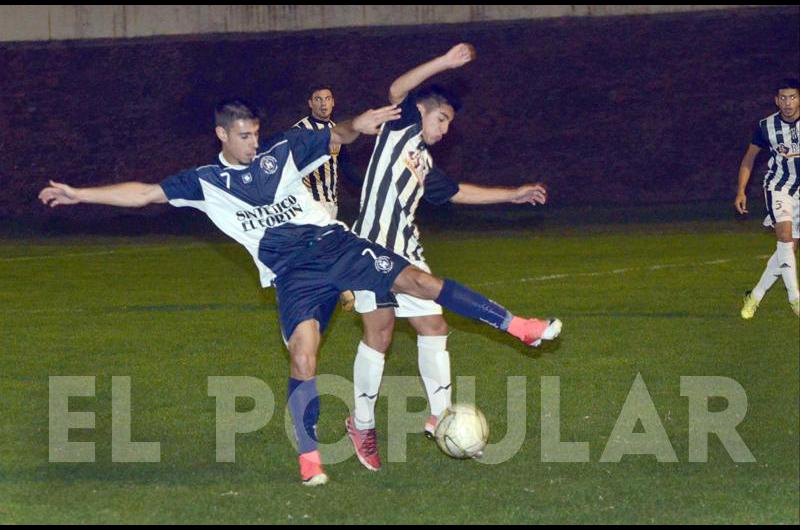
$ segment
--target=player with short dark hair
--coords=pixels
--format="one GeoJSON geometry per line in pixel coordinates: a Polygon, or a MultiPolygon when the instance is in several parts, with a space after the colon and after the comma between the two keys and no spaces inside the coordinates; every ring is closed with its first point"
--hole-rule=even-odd
{"type": "MultiPolygon", "coordinates": [[[[487,187],[455,182],[433,163],[429,148],[444,137],[462,104],[452,91],[438,85],[419,88],[426,80],[445,70],[461,67],[474,59],[474,50],[469,44],[459,44],[446,53],[403,74],[392,83],[389,93],[390,102],[402,108],[401,118],[385,124],[378,136],[362,189],[360,214],[352,230],[358,235],[388,248],[422,270],[431,272],[424,257],[415,215],[418,204],[423,199],[435,205],[448,203],[469,204],[517,203],[545,204],[547,190],[539,183],[512,188],[487,187]]],[[[362,464],[373,472],[381,467],[377,446],[374,411],[383,372],[385,354],[390,346],[396,318],[406,318],[417,333],[418,365],[432,412],[423,430],[432,437],[438,417],[451,403],[450,357],[447,348],[448,327],[439,303],[405,294],[389,293],[385,296],[367,291],[356,291],[356,310],[362,314],[365,335],[358,346],[354,366],[354,390],[355,406],[352,416],[346,419],[347,430],[362,464]]],[[[528,321],[537,337],[551,339],[560,333],[561,321],[552,319],[528,321]]]]}
{"type": "Polygon", "coordinates": [[[250,104],[240,99],[226,99],[216,105],[214,113],[215,119],[215,133],[222,146],[222,150],[218,156],[219,164],[230,167],[240,167],[248,165],[255,156],[259,143],[259,135],[260,121],[256,112],[250,104]]]}
{"type": "Polygon", "coordinates": [[[168,178],[159,184],[132,182],[78,189],[53,181],[39,193],[40,200],[51,207],[87,203],[134,207],[167,202],[177,207],[188,206],[202,210],[218,228],[246,248],[254,259],[263,286],[276,287],[281,330],[290,353],[290,371],[288,400],[298,444],[301,477],[304,484],[312,486],[326,483],[328,478],[323,469],[316,436],[319,402],[315,376],[319,344],[341,291],[348,289],[366,289],[384,296],[391,291],[433,300],[466,317],[480,320],[515,336],[529,344],[544,338],[538,335],[536,327],[479,294],[451,280],[442,280],[409,265],[408,261],[378,245],[355,236],[343,224],[333,220],[302,183],[303,176],[327,160],[335,145],[352,143],[360,133],[376,134],[381,123],[398,118],[400,111],[394,105],[363,113],[351,121],[320,131],[293,129],[277,135],[261,147],[251,163],[239,169],[216,164],[191,169],[168,178]]]}
{"type": "Polygon", "coordinates": [[[740,214],[747,213],[747,203],[746,188],[749,181],[756,156],[763,148],[771,151],[767,172],[764,177],[763,184],[767,214],[764,225],[774,227],[777,240],[777,248],[768,261],[767,265],[757,285],[745,294],[741,315],[745,319],[752,319],[765,294],[778,278],[782,279],[787,290],[789,302],[795,314],[800,316],[800,292],[798,288],[796,252],[800,238],[800,81],[796,78],[784,78],[777,84],[774,102],[779,111],[761,120],[753,135],[751,142],[740,164],[737,196],[734,205],[740,214]]]}
{"type": "MultiPolygon", "coordinates": [[[[354,177],[355,173],[350,164],[344,146],[331,152],[331,158],[321,166],[305,176],[304,182],[314,198],[326,208],[334,219],[338,219],[339,195],[339,179],[340,175],[356,186],[361,187],[361,181],[354,177]]],[[[311,113],[295,123],[293,127],[314,130],[318,130],[336,126],[332,118],[335,102],[331,86],[326,84],[319,84],[311,86],[307,103],[311,113]]],[[[352,311],[355,299],[352,291],[346,291],[341,294],[340,300],[342,308],[346,311],[352,311]]]]}

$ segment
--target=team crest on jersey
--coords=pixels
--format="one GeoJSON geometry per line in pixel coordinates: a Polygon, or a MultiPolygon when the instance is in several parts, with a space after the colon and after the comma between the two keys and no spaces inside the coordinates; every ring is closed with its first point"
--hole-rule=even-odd
{"type": "Polygon", "coordinates": [[[260,162],[260,166],[263,171],[267,174],[272,175],[277,171],[278,167],[278,163],[276,158],[268,155],[262,158],[260,162]]]}
{"type": "Polygon", "coordinates": [[[375,259],[375,266],[378,271],[387,274],[393,269],[393,261],[390,257],[386,256],[381,256],[375,259]]]}
{"type": "Polygon", "coordinates": [[[252,183],[253,179],[252,175],[250,173],[246,173],[241,177],[243,184],[248,184],[252,183]]]}
{"type": "Polygon", "coordinates": [[[413,151],[408,151],[405,163],[406,167],[412,172],[420,183],[424,182],[424,180],[431,168],[429,159],[423,155],[421,151],[413,151]]]}

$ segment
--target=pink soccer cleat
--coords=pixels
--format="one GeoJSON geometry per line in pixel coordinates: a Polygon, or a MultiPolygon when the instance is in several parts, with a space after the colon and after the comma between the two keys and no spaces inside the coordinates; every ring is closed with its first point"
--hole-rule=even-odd
{"type": "Polygon", "coordinates": [[[346,427],[347,433],[353,443],[357,457],[364,467],[372,471],[378,471],[381,467],[381,463],[377,448],[377,438],[375,428],[370,429],[360,430],[356,428],[352,416],[346,419],[346,427]]]}
{"type": "Polygon", "coordinates": [[[427,420],[424,427],[424,434],[427,438],[432,439],[435,437],[435,433],[436,427],[438,423],[438,417],[432,414],[427,420]]]}
{"type": "Polygon", "coordinates": [[[562,322],[558,319],[541,320],[537,319],[523,319],[518,317],[514,317],[511,322],[507,331],[529,346],[538,347],[543,340],[553,340],[559,336],[562,328],[562,322]]]}
{"type": "Polygon", "coordinates": [[[316,486],[323,485],[328,482],[328,478],[323,469],[321,462],[321,456],[318,450],[310,451],[299,455],[300,472],[303,485],[308,486],[316,486]]]}

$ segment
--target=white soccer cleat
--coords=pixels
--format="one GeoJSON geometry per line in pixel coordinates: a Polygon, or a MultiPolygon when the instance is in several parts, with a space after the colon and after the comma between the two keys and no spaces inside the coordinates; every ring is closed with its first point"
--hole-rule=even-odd
{"type": "Polygon", "coordinates": [[[328,476],[324,472],[313,476],[308,479],[302,481],[303,486],[311,487],[320,486],[326,484],[329,480],[328,476]]]}
{"type": "Polygon", "coordinates": [[[538,339],[529,344],[533,347],[537,347],[540,346],[543,340],[553,340],[559,336],[561,332],[562,328],[562,322],[558,319],[549,319],[545,328],[541,333],[538,339]]]}

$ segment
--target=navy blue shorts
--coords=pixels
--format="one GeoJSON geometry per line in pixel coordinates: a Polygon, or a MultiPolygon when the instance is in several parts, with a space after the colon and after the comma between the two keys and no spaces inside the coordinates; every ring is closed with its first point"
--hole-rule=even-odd
{"type": "Polygon", "coordinates": [[[275,283],[281,328],[284,340],[288,341],[298,324],[312,318],[319,322],[321,333],[326,329],[338,301],[339,293],[346,290],[369,290],[381,297],[387,296],[397,276],[410,264],[407,260],[376,244],[358,237],[342,228],[334,228],[310,244],[303,250],[293,257],[286,271],[277,277],[275,283]]]}

